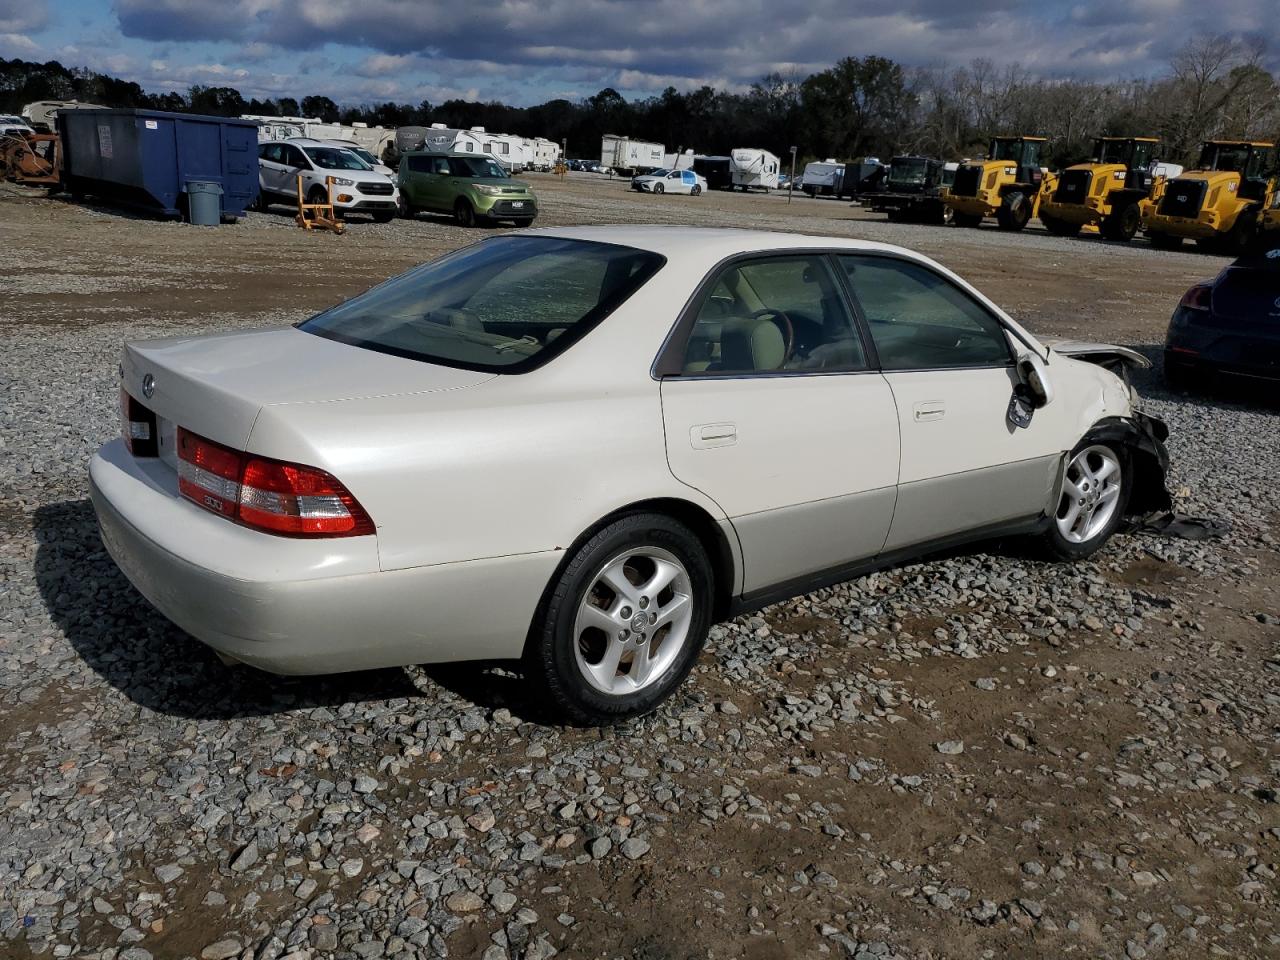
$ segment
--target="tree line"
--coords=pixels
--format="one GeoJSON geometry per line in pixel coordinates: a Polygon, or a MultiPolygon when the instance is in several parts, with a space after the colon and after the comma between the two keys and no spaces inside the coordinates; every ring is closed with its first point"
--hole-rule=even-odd
{"type": "Polygon", "coordinates": [[[246,100],[235,88],[196,85],[183,92],[150,93],[134,82],[58,63],[0,59],[0,112],[16,112],[28,102],[46,99],[77,99],[114,107],[134,107],[222,115],[304,116],[393,127],[437,123],[567,141],[569,156],[596,157],[602,134],[617,133],[704,153],[725,154],[735,147],[758,146],[784,156],[796,145],[799,160],[920,153],[954,159],[981,154],[992,134],[1024,134],[1050,137],[1046,162],[1056,168],[1087,158],[1094,135],[1157,136],[1163,140],[1162,159],[1187,165],[1195,161],[1199,142],[1215,136],[1274,140],[1280,133],[1280,80],[1264,67],[1262,42],[1218,36],[1197,38],[1179,49],[1160,76],[1112,80],[1046,79],[1019,65],[1002,67],[982,58],[960,67],[907,67],[880,56],[846,57],[829,68],[809,75],[772,73],[740,93],[706,86],[683,92],[671,87],[654,96],[630,101],[610,87],[582,100],[555,99],[529,107],[463,101],[342,105],[323,95],[246,100]]]}

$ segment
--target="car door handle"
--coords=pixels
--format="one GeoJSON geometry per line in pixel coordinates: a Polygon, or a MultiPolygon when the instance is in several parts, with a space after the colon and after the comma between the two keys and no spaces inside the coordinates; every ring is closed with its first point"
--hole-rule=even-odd
{"type": "Polygon", "coordinates": [[[923,422],[940,420],[945,417],[945,403],[941,401],[926,401],[913,404],[913,417],[916,422],[923,422]]]}
{"type": "Polygon", "coordinates": [[[690,435],[691,445],[696,449],[707,449],[735,444],[737,439],[736,425],[731,423],[698,424],[691,428],[690,435]]]}

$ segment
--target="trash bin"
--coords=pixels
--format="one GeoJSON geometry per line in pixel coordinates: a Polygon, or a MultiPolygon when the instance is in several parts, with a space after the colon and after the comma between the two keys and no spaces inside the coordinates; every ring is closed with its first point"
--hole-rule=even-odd
{"type": "Polygon", "coordinates": [[[188,181],[186,188],[188,199],[188,210],[189,222],[195,225],[220,225],[223,189],[219,183],[206,181],[188,181]]]}

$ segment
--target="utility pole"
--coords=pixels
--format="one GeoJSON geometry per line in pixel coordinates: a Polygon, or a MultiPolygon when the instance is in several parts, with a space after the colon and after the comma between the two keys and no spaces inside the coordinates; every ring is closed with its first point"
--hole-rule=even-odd
{"type": "Polygon", "coordinates": [[[797,150],[797,146],[790,146],[790,172],[788,186],[788,203],[790,205],[794,188],[795,165],[797,150]]]}

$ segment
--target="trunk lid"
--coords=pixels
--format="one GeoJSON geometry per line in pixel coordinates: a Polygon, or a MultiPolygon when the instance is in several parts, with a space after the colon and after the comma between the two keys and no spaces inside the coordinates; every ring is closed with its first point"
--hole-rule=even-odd
{"type": "Polygon", "coordinates": [[[267,405],[334,402],[383,396],[449,391],[473,386],[493,378],[494,374],[452,368],[387,355],[333,341],[289,327],[257,331],[126,343],[122,363],[122,386],[160,418],[161,459],[172,463],[171,438],[176,425],[238,450],[243,450],[260,411],[267,405]]]}

